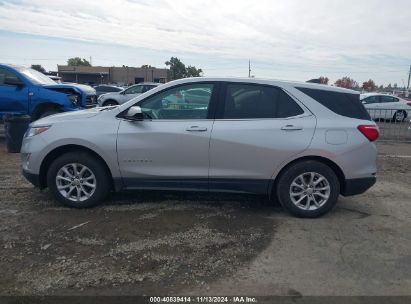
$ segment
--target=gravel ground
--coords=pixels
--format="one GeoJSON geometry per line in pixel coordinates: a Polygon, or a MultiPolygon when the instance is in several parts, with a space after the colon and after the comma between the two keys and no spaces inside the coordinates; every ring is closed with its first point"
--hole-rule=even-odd
{"type": "Polygon", "coordinates": [[[321,219],[307,220],[293,218],[271,202],[259,197],[236,195],[216,195],[169,192],[132,192],[112,195],[103,206],[86,210],[73,210],[59,206],[47,191],[41,192],[35,189],[20,176],[19,155],[5,153],[4,138],[0,137],[0,295],[199,295],[411,295],[411,156],[411,145],[380,145],[378,184],[364,195],[348,198],[341,197],[334,211],[321,219]]]}

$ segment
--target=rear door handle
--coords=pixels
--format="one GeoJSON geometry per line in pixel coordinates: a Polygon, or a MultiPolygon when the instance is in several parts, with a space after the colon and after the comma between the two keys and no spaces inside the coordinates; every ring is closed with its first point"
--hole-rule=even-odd
{"type": "Polygon", "coordinates": [[[287,125],[285,126],[284,126],[280,129],[286,131],[292,131],[301,130],[304,128],[301,126],[287,125]]]}
{"type": "Polygon", "coordinates": [[[186,131],[193,132],[203,132],[207,131],[207,128],[205,127],[195,126],[191,126],[187,128],[186,127],[186,131]]]}

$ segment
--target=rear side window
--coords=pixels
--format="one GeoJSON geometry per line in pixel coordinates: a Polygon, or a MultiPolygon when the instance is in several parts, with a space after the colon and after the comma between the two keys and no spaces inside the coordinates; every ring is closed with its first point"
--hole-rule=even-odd
{"type": "Polygon", "coordinates": [[[228,119],[244,119],[267,118],[283,118],[290,117],[302,114],[303,111],[294,100],[293,100],[284,92],[279,88],[249,84],[227,84],[224,109],[223,118],[228,119]]]}
{"type": "Polygon", "coordinates": [[[381,98],[381,103],[385,103],[398,102],[399,100],[399,99],[389,96],[383,96],[379,97],[381,98]]]}
{"type": "Polygon", "coordinates": [[[0,68],[0,85],[2,86],[7,84],[4,83],[7,83],[7,80],[11,80],[18,81],[19,79],[15,74],[11,72],[6,69],[2,68],[0,68]]]}
{"type": "Polygon", "coordinates": [[[360,101],[360,94],[355,94],[345,93],[330,91],[307,88],[297,88],[297,89],[315,100],[335,113],[343,116],[358,119],[371,120],[369,114],[365,108],[360,101]]]}

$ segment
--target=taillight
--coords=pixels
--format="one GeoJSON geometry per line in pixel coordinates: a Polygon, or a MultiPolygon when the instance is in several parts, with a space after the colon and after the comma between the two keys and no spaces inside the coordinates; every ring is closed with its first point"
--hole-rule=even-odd
{"type": "Polygon", "coordinates": [[[360,125],[359,127],[358,125],[358,130],[370,141],[372,142],[378,139],[379,135],[380,135],[379,131],[378,126],[374,125],[360,125]]]}

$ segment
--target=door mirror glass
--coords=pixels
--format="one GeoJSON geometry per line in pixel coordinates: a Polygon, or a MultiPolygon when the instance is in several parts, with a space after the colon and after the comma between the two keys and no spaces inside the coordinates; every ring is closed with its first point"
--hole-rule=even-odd
{"type": "Polygon", "coordinates": [[[143,120],[143,113],[140,107],[141,106],[133,106],[129,108],[125,116],[123,116],[127,119],[134,120],[143,120]]]}

